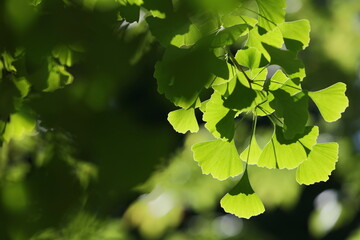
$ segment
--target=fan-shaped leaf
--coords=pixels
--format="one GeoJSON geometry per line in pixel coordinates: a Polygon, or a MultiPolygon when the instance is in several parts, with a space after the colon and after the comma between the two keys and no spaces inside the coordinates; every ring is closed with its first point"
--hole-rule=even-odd
{"type": "Polygon", "coordinates": [[[256,0],[258,6],[259,12],[259,16],[258,20],[259,22],[259,26],[260,26],[267,30],[270,30],[274,28],[280,23],[284,22],[285,18],[285,13],[286,1],[284,0],[256,0]]]}
{"type": "Polygon", "coordinates": [[[214,141],[204,142],[193,145],[192,149],[195,161],[197,161],[202,170],[203,174],[211,174],[215,178],[220,180],[224,180],[230,177],[234,177],[242,173],[243,169],[242,163],[237,152],[234,142],[225,142],[221,140],[216,140],[214,141]]]}
{"type": "Polygon", "coordinates": [[[303,49],[304,49],[309,45],[310,39],[310,24],[308,20],[303,19],[303,20],[296,21],[290,22],[283,22],[285,23],[279,25],[279,27],[281,31],[284,38],[285,44],[287,49],[297,51],[303,49]]]}
{"type": "Polygon", "coordinates": [[[288,139],[291,139],[295,137],[295,135],[303,133],[306,124],[308,119],[308,99],[307,95],[302,92],[297,93],[293,96],[281,89],[279,89],[273,92],[275,100],[269,105],[274,108],[278,117],[284,118],[284,124],[283,128],[284,132],[284,136],[288,139]]]}
{"type": "Polygon", "coordinates": [[[259,158],[257,165],[263,167],[284,169],[282,168],[292,169],[298,167],[303,161],[307,159],[306,151],[301,143],[303,140],[306,144],[306,146],[310,146],[317,137],[317,131],[315,130],[312,131],[312,127],[307,127],[304,132],[303,136],[296,139],[288,140],[284,137],[281,127],[276,126],[274,134],[272,138],[263,150],[259,158]]]}
{"type": "Polygon", "coordinates": [[[236,112],[229,109],[223,106],[223,101],[220,94],[218,92],[214,92],[208,102],[207,102],[205,111],[203,115],[203,120],[206,122],[205,127],[217,138],[221,138],[229,140],[232,140],[234,133],[234,119],[236,112]]]}
{"type": "Polygon", "coordinates": [[[240,155],[240,157],[241,159],[249,164],[257,164],[259,158],[261,154],[262,150],[259,146],[256,140],[256,138],[257,137],[253,136],[249,145],[240,155]],[[250,149],[250,154],[249,151],[249,147],[250,149]]]}
{"type": "Polygon", "coordinates": [[[260,214],[264,212],[265,210],[264,206],[257,194],[253,190],[250,184],[248,177],[247,170],[242,178],[236,186],[228,193],[221,199],[220,203],[222,208],[227,212],[235,215],[241,218],[249,218],[260,214]]]}
{"type": "Polygon", "coordinates": [[[329,87],[315,92],[309,92],[308,94],[315,103],[319,110],[325,121],[330,122],[336,121],[341,117],[341,113],[343,113],[349,104],[348,98],[345,96],[346,86],[343,82],[339,82],[329,87]]]}
{"type": "Polygon", "coordinates": [[[296,174],[296,179],[298,183],[307,185],[322,181],[327,181],[331,172],[335,169],[335,165],[338,159],[338,143],[324,143],[322,144],[318,144],[314,146],[308,157],[308,159],[303,162],[298,168],[296,174]]]}
{"type": "Polygon", "coordinates": [[[238,63],[251,69],[257,68],[260,66],[261,56],[261,52],[256,49],[257,48],[251,47],[250,48],[238,50],[235,56],[235,60],[236,59],[238,63]]]}
{"type": "Polygon", "coordinates": [[[195,112],[193,108],[189,108],[191,109],[180,109],[173,111],[168,114],[168,120],[176,131],[180,133],[185,133],[189,131],[193,133],[198,131],[199,127],[195,116],[195,112]]]}
{"type": "Polygon", "coordinates": [[[215,34],[211,44],[212,47],[222,47],[233,44],[234,43],[238,40],[240,36],[246,35],[248,32],[248,27],[250,27],[246,24],[240,24],[225,28],[224,28],[219,31],[215,34]]]}

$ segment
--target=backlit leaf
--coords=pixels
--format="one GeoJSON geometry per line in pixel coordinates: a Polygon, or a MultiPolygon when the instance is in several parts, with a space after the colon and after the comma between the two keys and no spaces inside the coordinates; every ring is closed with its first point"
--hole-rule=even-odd
{"type": "Polygon", "coordinates": [[[259,20],[259,25],[267,30],[270,30],[274,28],[278,24],[284,22],[285,18],[285,14],[286,2],[285,0],[256,0],[258,7],[259,11],[259,15],[258,22],[259,20]]]}
{"type": "Polygon", "coordinates": [[[341,113],[343,113],[349,104],[348,98],[345,96],[346,86],[343,82],[339,82],[329,87],[315,92],[309,92],[308,94],[315,103],[319,110],[325,121],[330,122],[336,121],[341,117],[341,113]]]}
{"type": "Polygon", "coordinates": [[[261,56],[261,52],[256,49],[256,48],[251,47],[246,49],[241,49],[237,51],[235,58],[240,65],[245,66],[251,69],[257,68],[260,66],[261,56]]]}
{"type": "Polygon", "coordinates": [[[229,109],[223,106],[223,101],[220,94],[218,92],[214,92],[208,102],[207,102],[205,111],[203,115],[203,120],[206,122],[205,127],[217,138],[221,138],[229,140],[232,140],[235,131],[234,126],[234,119],[236,112],[229,109]]]}
{"type": "Polygon", "coordinates": [[[176,131],[180,133],[185,133],[189,131],[193,133],[198,131],[199,127],[195,116],[195,112],[193,108],[189,108],[191,109],[180,109],[173,111],[168,114],[168,120],[176,131]]]}
{"type": "Polygon", "coordinates": [[[256,138],[257,137],[253,136],[249,145],[240,155],[240,157],[241,159],[249,164],[257,164],[259,158],[261,154],[262,150],[259,146],[256,140],[256,138]],[[249,151],[249,147],[250,149],[250,154],[249,151]]]}
{"type": "Polygon", "coordinates": [[[298,183],[307,185],[322,181],[327,181],[331,172],[335,169],[335,165],[338,159],[338,143],[324,143],[322,144],[318,144],[314,146],[308,157],[308,159],[303,162],[298,168],[296,174],[296,179],[298,183]]]}
{"type": "Polygon", "coordinates": [[[227,142],[220,140],[214,140],[216,141],[211,141],[200,143],[193,145],[192,149],[195,161],[197,161],[202,170],[203,174],[211,174],[215,178],[220,180],[224,180],[230,177],[234,177],[242,173],[243,169],[242,162],[239,157],[239,155],[235,146],[234,142],[227,142]]]}
{"type": "MultiPolygon", "coordinates": [[[[281,127],[276,126],[274,134],[272,138],[263,150],[259,158],[257,165],[261,167],[273,168],[277,168],[281,169],[285,168],[288,169],[292,169],[298,167],[307,157],[306,152],[302,144],[297,139],[291,140],[286,140],[282,132],[281,127]]],[[[313,133],[309,132],[307,133],[301,138],[313,138],[313,133]]]]}
{"type": "Polygon", "coordinates": [[[241,218],[249,218],[253,216],[259,215],[265,211],[264,205],[258,196],[253,190],[250,184],[248,177],[247,171],[246,171],[237,185],[228,193],[222,198],[220,202],[221,206],[224,210],[224,211],[235,215],[241,218]]]}
{"type": "Polygon", "coordinates": [[[234,43],[238,40],[240,36],[246,35],[248,32],[248,27],[250,27],[246,24],[240,24],[225,28],[224,28],[220,30],[215,34],[211,44],[212,47],[222,47],[233,44],[234,43]]]}
{"type": "Polygon", "coordinates": [[[310,24],[308,20],[302,20],[290,22],[285,22],[279,26],[280,29],[284,38],[285,44],[287,49],[297,51],[303,49],[304,49],[309,45],[310,39],[310,24]]]}
{"type": "Polygon", "coordinates": [[[284,132],[284,136],[288,139],[292,139],[295,135],[303,133],[306,124],[308,119],[308,99],[307,95],[302,92],[300,92],[293,96],[286,92],[281,89],[273,92],[275,100],[269,105],[274,108],[278,117],[284,118],[284,127],[283,125],[284,132]]]}

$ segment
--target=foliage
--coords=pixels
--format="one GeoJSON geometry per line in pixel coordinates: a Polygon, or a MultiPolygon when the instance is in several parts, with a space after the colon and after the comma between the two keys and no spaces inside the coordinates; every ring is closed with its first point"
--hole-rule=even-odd
{"type": "Polygon", "coordinates": [[[244,172],[243,178],[236,187],[221,200],[221,205],[225,210],[238,216],[248,218],[264,211],[264,207],[251,187],[247,177],[247,171],[240,162],[234,139],[234,119],[245,118],[248,114],[253,114],[253,127],[249,146],[242,155],[245,164],[255,164],[261,167],[285,169],[298,169],[297,180],[300,184],[312,184],[319,181],[326,181],[334,168],[337,157],[337,143],[330,143],[326,145],[317,144],[318,130],[317,126],[308,126],[308,104],[309,98],[315,102],[325,120],[329,122],[338,120],[349,104],[345,95],[346,85],[342,83],[335,84],[325,89],[313,92],[302,89],[301,83],[306,76],[304,66],[297,56],[298,52],[308,46],[310,39],[310,23],[305,20],[285,22],[285,1],[264,1],[258,0],[255,5],[250,1],[242,1],[234,9],[208,9],[206,20],[196,18],[197,12],[189,16],[189,28],[180,35],[185,37],[183,42],[174,44],[171,40],[180,34],[172,33],[165,23],[166,19],[157,19],[157,23],[163,22],[162,29],[156,29],[154,22],[150,21],[149,25],[155,37],[169,35],[160,42],[166,47],[164,57],[157,63],[154,75],[158,82],[158,90],[181,109],[169,113],[169,120],[175,130],[183,133],[197,129],[195,122],[195,110],[200,108],[206,128],[219,140],[193,145],[194,158],[199,164],[204,174],[210,174],[215,178],[222,180],[239,175],[244,172]],[[273,136],[265,146],[259,147],[255,140],[257,118],[265,116],[270,120],[274,128],[273,136]],[[212,95],[207,99],[207,89],[213,89],[212,95]],[[195,40],[192,24],[198,31],[195,40]],[[278,69],[276,73],[268,70],[274,66],[278,69]],[[323,154],[328,152],[332,153],[330,157],[323,154]],[[232,201],[230,196],[237,196],[232,201]],[[319,150],[326,146],[327,150],[319,150]]]}
{"type": "MultiPolygon", "coordinates": [[[[324,124],[313,119],[312,102],[316,105],[324,121],[331,122],[338,120],[348,106],[345,83],[334,83],[345,78],[332,78],[328,82],[328,73],[339,70],[316,71],[316,63],[307,65],[311,76],[316,72],[323,73],[317,78],[327,81],[307,81],[304,65],[298,56],[310,43],[310,23],[306,20],[285,21],[285,1],[246,0],[206,1],[175,0],[171,1],[135,0],[36,0],[7,0],[0,3],[0,138],[1,145],[0,164],[0,221],[5,223],[0,228],[0,239],[61,239],[104,238],[129,239],[125,223],[106,219],[109,215],[116,219],[125,205],[134,200],[133,188],[147,179],[160,158],[168,158],[168,151],[174,148],[177,136],[171,133],[164,122],[164,108],[169,111],[168,120],[176,131],[182,133],[200,131],[202,122],[213,136],[186,145],[186,160],[191,158],[190,147],[202,173],[212,175],[199,177],[191,163],[180,164],[181,157],[159,174],[146,190],[152,193],[132,203],[124,218],[147,237],[161,236],[181,223],[184,211],[203,213],[213,207],[218,198],[228,190],[220,202],[225,211],[246,218],[262,213],[265,205],[268,210],[275,206],[293,205],[300,193],[295,181],[306,185],[327,180],[337,164],[341,175],[349,186],[344,219],[351,219],[357,190],[358,174],[346,174],[356,166],[352,156],[343,157],[349,161],[337,161],[342,148],[347,146],[343,139],[339,146],[331,139],[324,140],[324,124]],[[168,216],[157,218],[145,212],[149,204],[156,207],[155,199],[177,198],[168,216]],[[158,91],[179,108],[172,111],[168,105],[152,94],[151,76],[154,68],[158,91]],[[186,177],[187,171],[193,174],[179,192],[169,190],[179,187],[171,176],[179,174],[186,177]],[[242,124],[250,121],[252,126],[250,133],[242,124]],[[262,126],[268,126],[265,135],[262,126]],[[144,221],[138,221],[142,213],[144,221]]],[[[329,40],[324,45],[317,42],[319,48],[329,50],[324,55],[335,61],[348,72],[354,69],[355,50],[347,48],[358,39],[348,37],[352,31],[349,27],[342,29],[346,34],[334,34],[333,30],[325,32],[351,15],[343,12],[355,12],[356,1],[351,1],[332,15],[333,21],[330,25],[313,11],[313,3],[305,2],[311,7],[309,12],[322,20],[311,22],[316,41],[326,36],[329,40]],[[335,40],[346,35],[345,44],[334,48],[335,40]],[[338,58],[340,52],[350,57],[338,58]]],[[[199,237],[219,239],[200,224],[193,226],[199,237]]],[[[168,239],[183,239],[196,238],[192,233],[176,233],[168,239]]],[[[314,209],[311,222],[320,221],[322,208],[314,209]]],[[[215,216],[210,214],[201,221],[211,223],[215,216]]],[[[313,229],[314,233],[323,234],[330,230],[313,229]]]]}

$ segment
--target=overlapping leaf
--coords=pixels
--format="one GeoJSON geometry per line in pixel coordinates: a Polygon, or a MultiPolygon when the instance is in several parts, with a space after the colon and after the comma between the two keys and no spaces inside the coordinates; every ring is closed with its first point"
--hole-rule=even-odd
{"type": "Polygon", "coordinates": [[[163,94],[177,106],[187,109],[194,104],[203,88],[210,85],[215,75],[224,78],[228,78],[229,74],[227,66],[225,62],[218,59],[211,50],[205,49],[200,47],[188,49],[181,49],[174,47],[168,47],[162,60],[156,64],[154,75],[158,83],[158,91],[163,94]]]}
{"type": "Polygon", "coordinates": [[[280,126],[276,126],[274,134],[272,138],[263,150],[259,158],[257,165],[262,167],[283,169],[284,168],[289,169],[293,169],[299,166],[303,161],[307,159],[306,149],[302,143],[303,142],[305,143],[305,147],[308,148],[315,144],[318,133],[317,128],[311,127],[306,127],[304,133],[300,136],[296,138],[291,140],[287,140],[284,136],[280,126]]]}
{"type": "Polygon", "coordinates": [[[220,203],[222,208],[227,212],[235,215],[241,218],[249,218],[260,214],[264,212],[265,210],[264,206],[257,194],[253,190],[250,184],[248,177],[247,171],[246,170],[238,184],[228,193],[221,199],[220,203]]]}
{"type": "Polygon", "coordinates": [[[296,174],[296,179],[298,183],[307,185],[322,181],[327,181],[331,172],[335,169],[335,165],[338,159],[338,143],[324,143],[322,144],[318,144],[314,146],[308,157],[308,159],[303,162],[298,168],[296,174]]]}
{"type": "Polygon", "coordinates": [[[286,48],[290,50],[297,51],[303,49],[304,49],[309,45],[310,39],[310,24],[308,20],[302,20],[290,22],[286,22],[282,23],[279,27],[281,31],[285,42],[286,48]]]}
{"type": "Polygon", "coordinates": [[[232,140],[234,133],[234,119],[236,112],[227,108],[223,106],[223,101],[221,96],[218,92],[214,92],[209,100],[206,104],[205,111],[203,115],[203,120],[206,122],[205,127],[217,138],[223,138],[228,140],[232,140]]]}
{"type": "Polygon", "coordinates": [[[303,133],[306,124],[308,119],[308,99],[307,95],[302,92],[297,93],[293,96],[281,89],[273,92],[275,98],[270,105],[275,109],[277,116],[278,116],[284,119],[284,124],[283,129],[285,138],[292,139],[295,135],[303,133]]]}
{"type": "Polygon", "coordinates": [[[193,145],[192,149],[194,156],[194,160],[197,161],[202,170],[203,174],[211,174],[215,178],[220,180],[224,180],[230,177],[234,177],[242,173],[243,169],[242,162],[239,157],[237,150],[233,142],[227,142],[220,140],[216,140],[214,141],[204,142],[193,145]]]}
{"type": "Polygon", "coordinates": [[[259,22],[259,26],[260,26],[267,30],[271,30],[277,26],[277,24],[284,22],[285,18],[285,13],[286,1],[284,0],[256,0],[258,6],[259,12],[259,16],[258,20],[259,22]]]}

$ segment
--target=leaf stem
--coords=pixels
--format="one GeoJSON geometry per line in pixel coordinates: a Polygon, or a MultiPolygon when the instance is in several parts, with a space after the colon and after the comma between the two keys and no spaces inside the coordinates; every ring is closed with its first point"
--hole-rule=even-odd
{"type": "Polygon", "coordinates": [[[250,88],[252,88],[252,86],[253,80],[249,78],[245,72],[240,64],[239,64],[230,50],[228,46],[227,48],[228,55],[230,58],[230,59],[236,67],[239,70],[243,73],[249,84],[250,88]]]}

